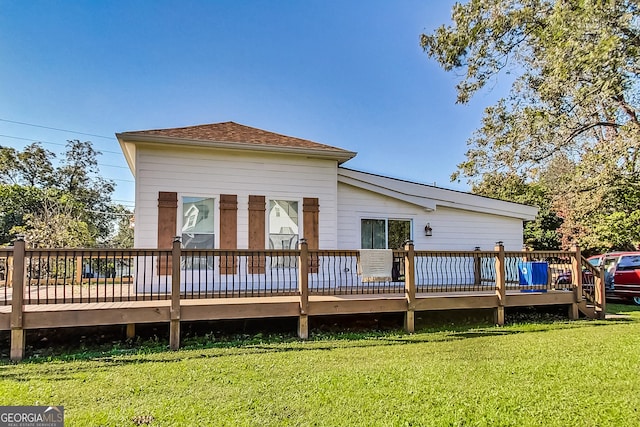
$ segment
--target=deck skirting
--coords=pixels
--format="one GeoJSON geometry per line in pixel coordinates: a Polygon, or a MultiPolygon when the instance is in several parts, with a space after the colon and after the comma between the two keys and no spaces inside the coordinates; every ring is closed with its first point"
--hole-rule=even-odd
{"type": "MultiPolygon", "coordinates": [[[[161,323],[170,321],[170,300],[152,301],[107,302],[62,304],[25,305],[23,312],[23,329],[114,325],[138,323],[161,323]]],[[[274,297],[189,299],[180,300],[180,321],[247,319],[283,317],[297,317],[301,315],[299,296],[278,296],[274,297]]],[[[367,294],[361,295],[309,296],[307,316],[400,312],[410,310],[407,298],[402,294],[367,294]]],[[[416,294],[413,311],[428,311],[466,309],[496,309],[500,306],[496,292],[416,294]]],[[[565,291],[553,291],[533,293],[508,292],[505,301],[505,307],[518,307],[552,305],[570,305],[574,303],[574,293],[565,291]]],[[[0,330],[10,330],[11,306],[2,306],[0,312],[0,330]]]]}

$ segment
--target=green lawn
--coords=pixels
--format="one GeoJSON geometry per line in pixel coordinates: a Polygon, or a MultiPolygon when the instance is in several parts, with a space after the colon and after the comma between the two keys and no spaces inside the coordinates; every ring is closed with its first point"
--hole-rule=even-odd
{"type": "Polygon", "coordinates": [[[147,345],[133,350],[114,348],[102,354],[76,354],[64,358],[32,359],[17,365],[0,363],[0,405],[64,405],[66,425],[100,425],[123,426],[141,424],[153,416],[152,426],[248,425],[253,426],[311,425],[358,426],[492,426],[501,425],[524,426],[640,426],[640,307],[611,305],[609,311],[629,314],[626,318],[604,321],[562,321],[493,327],[466,327],[450,331],[434,330],[408,335],[397,332],[312,337],[307,343],[287,338],[252,338],[236,343],[192,341],[192,348],[169,353],[147,345]]]}

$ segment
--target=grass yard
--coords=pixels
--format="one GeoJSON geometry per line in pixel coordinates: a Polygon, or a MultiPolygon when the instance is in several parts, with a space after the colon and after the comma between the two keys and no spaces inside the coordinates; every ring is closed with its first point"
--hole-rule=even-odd
{"type": "Polygon", "coordinates": [[[609,311],[627,315],[611,321],[563,321],[516,324],[503,327],[464,327],[422,331],[412,335],[395,332],[374,332],[357,334],[317,335],[305,343],[288,337],[253,337],[234,342],[200,339],[185,343],[188,347],[177,352],[162,351],[166,342],[149,343],[132,349],[116,346],[104,352],[71,354],[63,357],[33,358],[16,365],[0,361],[0,405],[64,405],[67,426],[128,426],[139,425],[166,426],[311,426],[640,426],[640,308],[624,305],[610,305],[609,311]]]}

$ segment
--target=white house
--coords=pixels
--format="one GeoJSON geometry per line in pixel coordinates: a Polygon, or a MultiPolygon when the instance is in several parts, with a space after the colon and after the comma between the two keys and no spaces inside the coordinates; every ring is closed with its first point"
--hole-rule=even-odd
{"type": "Polygon", "coordinates": [[[506,249],[518,250],[522,248],[523,221],[534,219],[538,208],[353,170],[342,166],[357,153],[310,141],[282,135],[230,122],[179,128],[126,132],[116,134],[135,179],[135,246],[141,248],[169,248],[175,235],[182,235],[184,247],[232,249],[294,249],[300,239],[305,237],[311,249],[344,249],[397,248],[405,239],[412,239],[418,250],[472,250],[476,247],[486,250],[492,249],[497,241],[503,241],[506,249]]]}

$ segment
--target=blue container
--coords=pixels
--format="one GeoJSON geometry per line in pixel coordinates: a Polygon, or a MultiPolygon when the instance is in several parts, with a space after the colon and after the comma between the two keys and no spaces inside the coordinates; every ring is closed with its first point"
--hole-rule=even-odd
{"type": "Polygon", "coordinates": [[[518,263],[519,281],[520,287],[525,287],[528,289],[521,289],[521,292],[546,292],[546,289],[548,281],[548,262],[530,262],[521,261],[518,263]],[[531,289],[533,287],[536,289],[531,289]]]}

